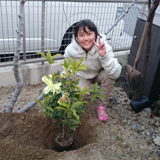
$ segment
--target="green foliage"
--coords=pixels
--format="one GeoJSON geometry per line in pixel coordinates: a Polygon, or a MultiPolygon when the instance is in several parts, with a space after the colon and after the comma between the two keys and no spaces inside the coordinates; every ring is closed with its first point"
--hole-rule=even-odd
{"type": "Polygon", "coordinates": [[[117,136],[116,136],[115,140],[118,141],[118,140],[123,141],[123,139],[121,137],[117,136]]]}
{"type": "MultiPolygon", "coordinates": [[[[53,75],[45,76],[42,79],[47,85],[43,92],[44,94],[44,102],[38,101],[40,100],[35,99],[35,101],[41,105],[41,112],[46,116],[57,119],[60,119],[60,123],[59,126],[63,126],[63,124],[65,124],[69,126],[71,130],[76,130],[76,129],[80,123],[81,125],[80,117],[84,112],[85,114],[85,105],[89,102],[87,101],[83,101],[83,96],[87,94],[90,95],[92,94],[91,99],[92,102],[95,98],[107,98],[103,95],[99,93],[103,90],[101,88],[99,91],[97,83],[95,83],[92,90],[87,87],[89,86],[85,87],[82,91],[81,89],[78,85],[80,79],[76,78],[76,73],[81,70],[86,70],[87,66],[87,65],[82,64],[84,58],[81,59],[76,62],[71,58],[69,58],[69,60],[64,59],[63,63],[61,65],[64,67],[65,73],[61,74],[58,72],[53,73],[53,75]]],[[[46,58],[49,63],[49,65],[55,62],[52,60],[58,55],[52,56],[51,55],[49,50],[47,56],[43,53],[38,53],[40,54],[46,58]]]]}
{"type": "Polygon", "coordinates": [[[126,70],[127,66],[123,66],[122,68],[121,75],[120,74],[119,78],[116,79],[114,85],[116,87],[124,88],[123,87],[123,82],[125,73],[126,75],[126,70]]]}
{"type": "Polygon", "coordinates": [[[118,115],[121,119],[123,117],[121,113],[118,113],[118,115]]]}
{"type": "Polygon", "coordinates": [[[155,101],[152,105],[152,107],[151,105],[153,115],[160,117],[160,94],[159,96],[159,100],[155,101]]]}
{"type": "Polygon", "coordinates": [[[62,54],[57,54],[53,56],[51,56],[51,54],[49,50],[47,50],[47,55],[45,55],[45,54],[41,52],[36,52],[39,54],[41,54],[45,59],[46,57],[46,61],[47,60],[49,64],[51,64],[56,63],[52,60],[55,58],[61,55],[62,54]]]}

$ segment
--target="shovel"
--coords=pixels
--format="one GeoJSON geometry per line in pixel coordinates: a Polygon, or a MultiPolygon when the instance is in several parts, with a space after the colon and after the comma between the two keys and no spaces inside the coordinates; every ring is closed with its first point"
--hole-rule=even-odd
{"type": "Polygon", "coordinates": [[[137,53],[134,64],[134,65],[132,68],[131,66],[127,64],[127,78],[129,87],[132,92],[134,92],[138,90],[140,86],[142,78],[141,77],[141,73],[137,70],[136,69],[142,52],[143,47],[146,37],[148,33],[149,27],[151,23],[151,18],[153,18],[156,8],[157,8],[160,1],[160,0],[155,1],[155,2],[152,7],[151,9],[151,0],[149,0],[148,3],[148,8],[149,12],[146,23],[145,24],[145,25],[142,36],[139,47],[137,53]]]}

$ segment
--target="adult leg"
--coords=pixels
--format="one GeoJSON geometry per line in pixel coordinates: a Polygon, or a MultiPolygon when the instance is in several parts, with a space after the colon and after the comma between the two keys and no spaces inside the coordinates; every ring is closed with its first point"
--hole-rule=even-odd
{"type": "Polygon", "coordinates": [[[106,99],[99,99],[98,102],[99,105],[105,105],[105,106],[107,105],[109,100],[110,94],[114,86],[113,85],[114,80],[108,77],[105,72],[104,70],[101,70],[98,74],[93,80],[93,83],[97,82],[100,86],[101,84],[101,88],[105,90],[100,93],[106,96],[106,99]]]}

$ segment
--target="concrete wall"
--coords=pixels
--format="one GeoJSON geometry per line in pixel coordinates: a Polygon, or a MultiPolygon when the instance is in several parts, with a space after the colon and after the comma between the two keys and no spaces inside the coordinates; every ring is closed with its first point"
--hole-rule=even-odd
{"type": "MultiPolygon", "coordinates": [[[[49,65],[46,61],[43,66],[41,63],[29,64],[24,65],[20,66],[20,70],[24,85],[31,84],[35,84],[42,83],[42,82],[41,78],[45,75],[51,74],[50,73],[49,65]]],[[[5,68],[0,68],[0,87],[3,86],[16,85],[16,83],[14,75],[12,69],[14,67],[3,67],[5,68]]],[[[123,51],[119,52],[115,52],[115,56],[118,60],[122,66],[125,66],[126,65],[128,61],[128,57],[129,51],[123,51]]],[[[63,60],[59,60],[60,61],[56,61],[58,62],[51,65],[52,72],[62,71],[63,70],[61,65],[59,64],[63,62],[63,60]]]]}

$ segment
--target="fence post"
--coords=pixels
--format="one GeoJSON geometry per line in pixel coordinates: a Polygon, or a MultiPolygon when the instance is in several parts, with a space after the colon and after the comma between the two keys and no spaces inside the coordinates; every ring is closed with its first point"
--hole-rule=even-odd
{"type": "Polygon", "coordinates": [[[141,8],[140,17],[142,18],[145,13],[145,8],[146,4],[143,3],[142,7],[141,8]]]}
{"type": "MultiPolygon", "coordinates": [[[[26,61],[26,43],[25,30],[25,23],[24,23],[23,30],[23,61],[26,61]]],[[[25,22],[25,13],[24,15],[24,22],[25,22]]]]}
{"type": "MultiPolygon", "coordinates": [[[[44,44],[45,30],[45,0],[43,0],[42,3],[42,11],[41,24],[41,52],[45,53],[44,52],[44,44]]],[[[44,62],[41,63],[44,64],[44,62]]]]}

